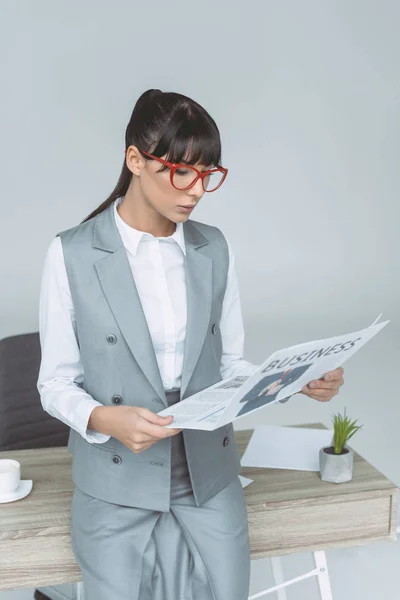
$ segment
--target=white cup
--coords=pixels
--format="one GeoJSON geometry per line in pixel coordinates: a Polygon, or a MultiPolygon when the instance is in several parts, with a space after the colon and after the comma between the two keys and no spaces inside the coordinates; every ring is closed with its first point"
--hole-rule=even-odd
{"type": "Polygon", "coordinates": [[[20,484],[21,476],[21,471],[20,464],[17,460],[7,459],[0,459],[0,494],[7,494],[16,491],[20,484]]]}

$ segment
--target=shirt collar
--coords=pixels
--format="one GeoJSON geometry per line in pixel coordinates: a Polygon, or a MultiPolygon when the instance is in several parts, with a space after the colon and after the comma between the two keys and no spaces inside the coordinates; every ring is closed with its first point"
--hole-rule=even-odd
{"type": "MultiPolygon", "coordinates": [[[[114,203],[114,209],[115,221],[125,247],[134,255],[136,255],[138,246],[141,241],[145,241],[153,238],[156,237],[149,233],[138,230],[127,224],[120,216],[117,210],[117,205],[121,202],[123,198],[118,198],[114,203]]],[[[171,242],[173,241],[177,243],[181,249],[184,255],[186,255],[186,250],[183,227],[183,223],[181,222],[176,223],[176,230],[171,236],[163,237],[158,237],[157,239],[167,242],[171,242]]]]}

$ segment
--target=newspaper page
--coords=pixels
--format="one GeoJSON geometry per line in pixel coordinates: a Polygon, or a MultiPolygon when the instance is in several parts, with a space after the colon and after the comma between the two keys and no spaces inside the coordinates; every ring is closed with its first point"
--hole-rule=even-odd
{"type": "Polygon", "coordinates": [[[390,322],[377,323],[379,317],[372,325],[359,331],[330,338],[300,344],[274,352],[252,375],[237,375],[219,382],[158,413],[161,416],[174,415],[174,420],[167,428],[214,430],[235,420],[296,393],[311,381],[323,377],[326,372],[334,370],[340,366],[390,322]]]}

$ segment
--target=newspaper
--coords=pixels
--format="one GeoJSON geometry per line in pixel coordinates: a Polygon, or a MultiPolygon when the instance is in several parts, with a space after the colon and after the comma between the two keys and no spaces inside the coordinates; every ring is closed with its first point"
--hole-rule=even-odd
{"type": "Polygon", "coordinates": [[[323,377],[326,372],[334,370],[340,366],[390,322],[388,321],[379,323],[380,315],[372,325],[359,331],[330,338],[305,343],[278,350],[268,357],[252,375],[240,374],[228,379],[224,379],[209,387],[158,413],[161,416],[173,415],[174,419],[168,428],[192,429],[212,431],[235,420],[296,393],[313,380],[323,377]]]}

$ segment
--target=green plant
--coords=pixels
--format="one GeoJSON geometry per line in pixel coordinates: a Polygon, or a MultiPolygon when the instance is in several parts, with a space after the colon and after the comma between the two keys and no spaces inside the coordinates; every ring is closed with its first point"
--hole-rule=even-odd
{"type": "Polygon", "coordinates": [[[345,408],[343,416],[339,413],[332,415],[333,426],[334,430],[333,442],[334,452],[336,454],[342,454],[345,447],[347,443],[353,436],[363,425],[356,425],[357,419],[352,421],[347,417],[345,408]]]}

